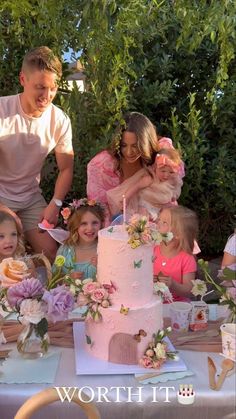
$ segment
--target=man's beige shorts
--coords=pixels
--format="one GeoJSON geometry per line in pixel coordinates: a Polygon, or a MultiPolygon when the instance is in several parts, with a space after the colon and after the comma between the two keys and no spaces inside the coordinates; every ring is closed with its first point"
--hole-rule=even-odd
{"type": "Polygon", "coordinates": [[[22,223],[24,232],[34,229],[38,228],[38,224],[41,220],[43,210],[46,208],[47,204],[43,196],[39,193],[35,193],[31,198],[24,202],[20,202],[6,199],[0,197],[0,203],[6,206],[15,212],[19,217],[22,223]]]}

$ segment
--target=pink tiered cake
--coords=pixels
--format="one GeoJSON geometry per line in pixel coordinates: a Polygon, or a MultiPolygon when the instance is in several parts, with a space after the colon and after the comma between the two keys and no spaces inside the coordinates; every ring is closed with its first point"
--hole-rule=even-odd
{"type": "Polygon", "coordinates": [[[123,226],[115,226],[100,230],[98,238],[98,262],[97,281],[103,284],[108,284],[112,283],[114,287],[114,291],[110,296],[111,306],[107,308],[100,308],[102,318],[100,322],[95,322],[91,319],[85,321],[86,332],[88,344],[86,349],[94,356],[114,363],[131,364],[138,364],[152,338],[153,334],[163,327],[162,304],[161,299],[156,295],[153,294],[153,269],[152,262],[153,246],[149,244],[142,245],[134,249],[128,243],[129,238],[128,234],[123,226]]]}

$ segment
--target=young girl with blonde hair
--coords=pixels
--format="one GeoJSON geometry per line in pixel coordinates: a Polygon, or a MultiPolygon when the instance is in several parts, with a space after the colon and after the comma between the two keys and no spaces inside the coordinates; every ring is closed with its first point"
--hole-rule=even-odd
{"type": "Polygon", "coordinates": [[[194,280],[197,269],[196,261],[193,255],[194,243],[198,233],[198,221],[195,212],[183,206],[173,206],[173,207],[162,209],[160,213],[157,225],[160,232],[163,233],[172,232],[173,236],[172,240],[167,243],[162,242],[154,248],[154,281],[158,280],[165,283],[169,287],[171,292],[172,292],[174,301],[184,301],[190,294],[192,287],[192,280],[194,280]]]}
{"type": "Polygon", "coordinates": [[[104,210],[101,204],[98,201],[85,199],[75,200],[68,207],[63,209],[61,213],[67,225],[69,236],[65,241],[63,245],[58,248],[57,255],[64,256],[65,260],[65,264],[62,268],[62,274],[70,273],[71,277],[80,279],[95,278],[96,274],[97,243],[98,235],[98,231],[103,227],[104,219],[104,210]]]}
{"type": "Polygon", "coordinates": [[[12,257],[12,258],[24,255],[25,251],[23,240],[23,232],[21,223],[19,219],[16,214],[14,214],[11,210],[4,206],[0,205],[0,263],[3,259],[12,257]]]}

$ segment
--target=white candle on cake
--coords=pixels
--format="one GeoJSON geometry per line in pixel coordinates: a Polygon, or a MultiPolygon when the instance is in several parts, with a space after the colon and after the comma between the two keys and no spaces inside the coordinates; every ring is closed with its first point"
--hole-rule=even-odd
{"type": "Polygon", "coordinates": [[[126,222],[126,199],[124,194],[123,196],[123,224],[127,223],[126,222]]]}

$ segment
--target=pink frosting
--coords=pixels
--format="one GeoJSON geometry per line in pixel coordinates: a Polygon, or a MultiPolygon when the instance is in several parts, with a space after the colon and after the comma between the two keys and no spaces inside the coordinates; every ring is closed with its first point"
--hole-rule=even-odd
{"type": "Polygon", "coordinates": [[[112,280],[116,288],[116,292],[111,295],[112,304],[120,306],[122,304],[129,307],[135,307],[138,305],[143,305],[149,302],[153,293],[153,267],[152,263],[153,247],[150,245],[142,245],[133,250],[128,242],[128,234],[123,226],[113,226],[112,233],[110,228],[105,228],[99,232],[98,249],[98,258],[97,277],[99,282],[107,284],[112,280]]]}
{"type": "MultiPolygon", "coordinates": [[[[130,345],[128,345],[128,338],[132,342],[134,340],[134,335],[138,334],[140,329],[142,329],[146,332],[147,336],[141,336],[140,342],[137,342],[137,349],[136,358],[132,364],[137,364],[144,353],[151,339],[154,332],[163,327],[162,304],[161,300],[154,296],[144,307],[131,308],[127,315],[121,314],[119,309],[112,306],[106,309],[101,308],[100,311],[102,315],[102,321],[97,323],[91,320],[85,321],[86,335],[90,337],[92,343],[91,345],[87,344],[86,347],[89,352],[94,356],[101,359],[114,362],[111,358],[115,356],[113,347],[112,353],[108,351],[111,349],[112,341],[116,334],[120,333],[128,335],[126,351],[130,345]]],[[[124,358],[126,355],[121,353],[120,362],[116,363],[126,363],[124,358]]],[[[118,347],[116,351],[120,351],[118,347]]]]}

